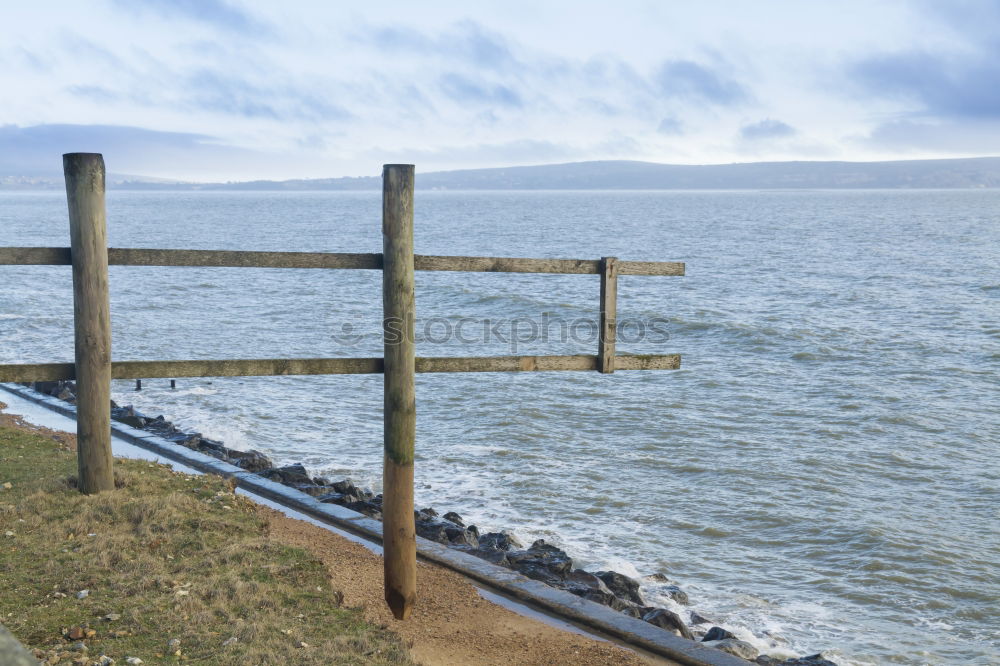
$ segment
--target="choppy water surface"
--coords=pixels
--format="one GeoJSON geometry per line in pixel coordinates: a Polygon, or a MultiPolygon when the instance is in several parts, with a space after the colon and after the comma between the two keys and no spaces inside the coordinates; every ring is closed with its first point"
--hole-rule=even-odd
{"type": "MultiPolygon", "coordinates": [[[[418,376],[417,502],[458,511],[484,529],[513,526],[525,540],[542,537],[564,545],[585,568],[611,567],[632,575],[663,572],[684,586],[697,610],[777,653],[837,648],[831,656],[846,663],[1000,664],[998,373],[1000,366],[1000,192],[451,192],[417,193],[416,246],[418,253],[687,261],[688,277],[621,277],[618,317],[667,318],[671,339],[620,343],[620,351],[684,354],[684,369],[672,372],[455,374],[418,376]]],[[[115,359],[380,356],[380,273],[373,271],[111,268],[115,359]],[[347,323],[362,337],[350,346],[338,334],[347,323]]],[[[281,463],[301,461],[316,472],[378,487],[381,461],[381,376],[178,380],[178,391],[151,379],[141,394],[117,383],[115,398],[235,445],[263,449],[281,463]]],[[[380,193],[111,193],[108,229],[112,246],[380,252],[380,193]]],[[[417,279],[418,328],[434,319],[430,337],[439,342],[451,321],[547,317],[566,322],[597,319],[597,276],[419,273],[417,279]]],[[[2,267],[0,271],[0,362],[72,361],[70,273],[65,267],[2,267]]],[[[0,194],[0,245],[68,245],[65,201],[58,193],[0,194]]],[[[420,355],[496,355],[514,351],[494,335],[488,343],[420,342],[420,355]]],[[[593,343],[560,338],[555,325],[548,340],[518,343],[518,353],[593,353],[593,343]]]]}

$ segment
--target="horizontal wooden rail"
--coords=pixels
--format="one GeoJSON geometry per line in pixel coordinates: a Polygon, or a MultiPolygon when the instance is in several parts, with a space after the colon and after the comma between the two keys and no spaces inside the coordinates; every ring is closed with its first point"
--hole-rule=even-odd
{"type": "MultiPolygon", "coordinates": [[[[108,248],[109,265],[141,266],[345,269],[382,269],[382,255],[378,253],[268,252],[257,251],[108,248]]],[[[420,271],[448,271],[572,274],[600,274],[600,260],[512,258],[414,255],[414,269],[420,271]]],[[[0,247],[0,265],[71,265],[70,248],[28,247],[0,247]]],[[[622,275],[684,276],[685,266],[683,262],[654,262],[620,261],[618,273],[622,275]]]]}
{"type": "MultiPolygon", "coordinates": [[[[383,372],[382,358],[328,358],[321,359],[188,360],[174,361],[118,361],[112,363],[112,379],[138,379],[196,377],[315,375],[354,374],[375,374],[383,372]]],[[[598,369],[597,355],[568,355],[562,356],[439,357],[416,357],[416,373],[549,371],[592,371],[598,369]]],[[[0,382],[21,382],[71,380],[75,379],[74,363],[0,364],[0,382]]],[[[615,357],[615,370],[637,370],[676,369],[680,367],[680,356],[675,354],[665,355],[619,355],[615,357]]]]}

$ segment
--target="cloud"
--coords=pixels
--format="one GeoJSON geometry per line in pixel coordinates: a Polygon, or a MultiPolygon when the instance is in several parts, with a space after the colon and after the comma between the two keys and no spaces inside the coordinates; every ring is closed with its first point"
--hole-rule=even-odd
{"type": "Polygon", "coordinates": [[[1000,119],[924,120],[899,119],[878,125],[860,143],[880,149],[889,149],[895,151],[906,151],[935,152],[945,154],[953,154],[957,152],[968,154],[983,154],[1000,152],[1000,119]]]}
{"type": "Polygon", "coordinates": [[[749,100],[749,93],[740,83],[700,64],[689,60],[674,60],[665,62],[660,66],[654,77],[660,91],[664,96],[680,98],[693,101],[703,101],[725,106],[730,106],[749,100]]]}
{"type": "Polygon", "coordinates": [[[70,152],[99,152],[104,154],[109,171],[119,173],[160,174],[168,173],[180,163],[185,164],[184,170],[219,164],[236,164],[253,156],[250,151],[220,144],[212,137],[199,134],[157,131],[130,126],[50,124],[25,127],[13,125],[0,126],[0,175],[11,175],[61,177],[62,161],[61,155],[70,152]]]}
{"type": "Polygon", "coordinates": [[[755,123],[750,124],[743,126],[740,130],[740,136],[743,140],[752,141],[756,141],[768,139],[786,138],[796,134],[796,130],[791,126],[781,121],[768,118],[755,123]]]}
{"type": "Polygon", "coordinates": [[[249,35],[259,35],[271,32],[268,27],[246,12],[222,0],[115,0],[115,6],[133,13],[148,12],[171,18],[181,18],[207,24],[233,32],[249,35]]]}
{"type": "MultiPolygon", "coordinates": [[[[954,40],[951,48],[940,46],[915,48],[876,54],[854,61],[848,66],[847,73],[857,87],[867,94],[900,102],[910,107],[904,112],[904,116],[943,119],[1000,119],[1000,28],[1000,2],[971,2],[967,0],[951,0],[946,3],[921,2],[940,37],[953,33],[954,40]]],[[[937,43],[949,44],[948,39],[939,39],[937,43]]]]}
{"type": "Polygon", "coordinates": [[[474,21],[463,20],[436,34],[429,34],[406,26],[394,25],[366,26],[351,35],[354,41],[370,45],[382,50],[408,53],[465,63],[476,68],[494,71],[511,69],[519,65],[506,39],[501,35],[486,29],[474,21]]]}
{"type": "Polygon", "coordinates": [[[440,77],[439,84],[442,92],[451,99],[462,104],[473,103],[481,103],[500,106],[519,108],[523,106],[523,101],[516,91],[504,85],[482,85],[470,78],[456,73],[450,73],[440,77]]]}
{"type": "Polygon", "coordinates": [[[657,128],[657,132],[664,135],[671,135],[675,136],[684,134],[683,125],[677,118],[668,115],[661,120],[657,128]]]}
{"type": "Polygon", "coordinates": [[[1000,86],[996,85],[1000,78],[1000,48],[987,53],[946,56],[917,51],[876,56],[864,60],[853,67],[852,74],[863,88],[870,94],[897,99],[920,106],[914,112],[941,117],[966,118],[1000,118],[1000,86]]]}

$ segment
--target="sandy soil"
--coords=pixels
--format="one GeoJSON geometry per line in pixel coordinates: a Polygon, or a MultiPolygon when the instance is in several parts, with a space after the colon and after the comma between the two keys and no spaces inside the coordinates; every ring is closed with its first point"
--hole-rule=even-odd
{"type": "Polygon", "coordinates": [[[312,524],[290,518],[271,510],[271,533],[283,542],[307,549],[327,564],[334,588],[343,592],[345,605],[362,608],[369,621],[387,626],[405,638],[415,662],[436,666],[460,666],[484,664],[548,665],[571,664],[575,666],[669,664],[673,662],[645,657],[615,645],[558,629],[539,621],[527,618],[483,599],[467,579],[451,571],[423,562],[418,563],[418,604],[409,620],[396,622],[382,599],[382,558],[362,546],[312,524]]]}
{"type": "MultiPolygon", "coordinates": [[[[649,664],[673,664],[669,661],[643,656],[610,643],[581,636],[520,615],[483,599],[468,580],[456,573],[427,563],[418,563],[418,603],[408,621],[396,622],[382,599],[382,558],[360,545],[313,524],[293,519],[267,507],[261,507],[269,519],[271,536],[285,543],[306,549],[324,562],[329,570],[332,588],[341,592],[345,606],[361,608],[369,621],[386,626],[403,637],[415,661],[428,666],[471,666],[480,664],[604,666],[637,666],[649,664]]],[[[76,450],[76,436],[27,423],[18,416],[0,412],[0,425],[20,428],[51,437],[70,450],[76,450]]],[[[0,411],[7,406],[0,401],[0,411]]]]}

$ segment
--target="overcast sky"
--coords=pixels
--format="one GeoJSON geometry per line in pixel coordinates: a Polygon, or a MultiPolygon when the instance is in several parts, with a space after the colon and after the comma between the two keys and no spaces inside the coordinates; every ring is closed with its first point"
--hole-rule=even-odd
{"type": "Polygon", "coordinates": [[[99,0],[4,2],[0,31],[0,175],[59,170],[63,151],[103,151],[111,172],[197,180],[377,175],[385,162],[416,163],[419,171],[604,159],[630,159],[689,164],[798,159],[872,160],[1000,154],[1000,0],[737,1],[675,0],[440,2],[309,2],[302,0],[99,0]]]}

